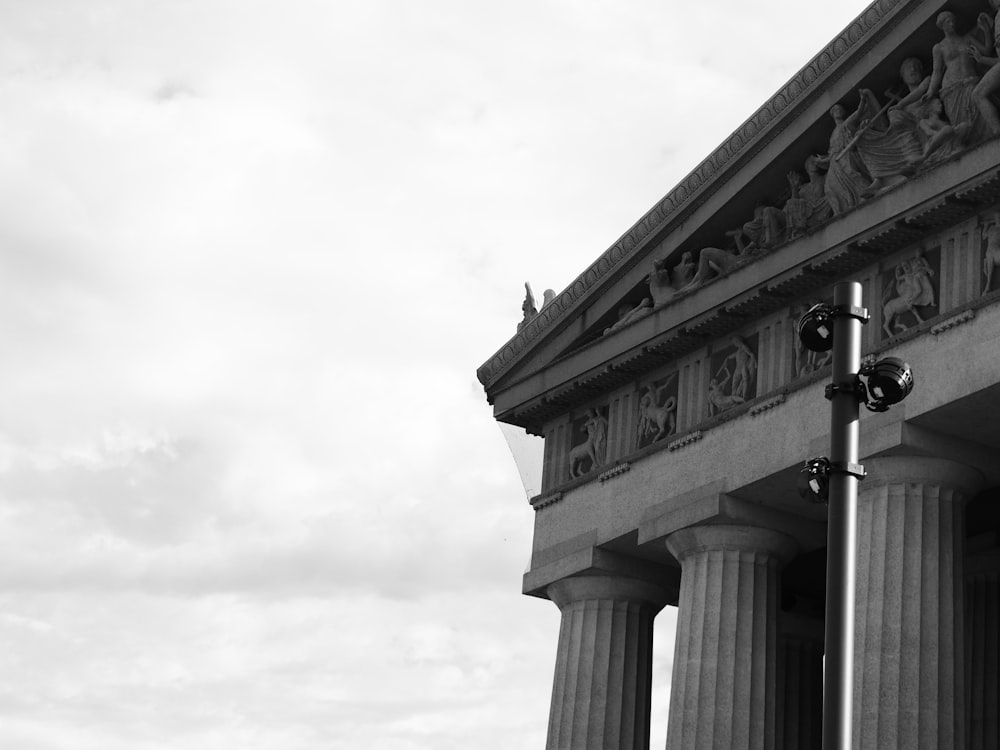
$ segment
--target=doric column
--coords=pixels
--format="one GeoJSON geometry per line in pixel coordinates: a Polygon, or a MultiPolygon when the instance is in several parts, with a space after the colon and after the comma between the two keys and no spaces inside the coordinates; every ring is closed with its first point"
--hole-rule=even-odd
{"type": "Polygon", "coordinates": [[[559,606],[562,616],[547,740],[547,750],[646,750],[649,745],[653,620],[668,599],[668,591],[651,583],[624,577],[595,575],[566,578],[549,585],[546,593],[559,606]]]}
{"type": "Polygon", "coordinates": [[[892,456],[864,460],[869,477],[859,484],[853,747],[859,750],[883,750],[887,748],[965,750],[963,583],[963,502],[983,481],[977,470],[945,459],[905,456],[892,456]]]}
{"type": "Polygon", "coordinates": [[[667,750],[762,750],[775,748],[777,625],[780,565],[791,557],[798,546],[790,536],[767,529],[743,526],[717,525],[689,527],[668,535],[666,545],[682,565],[682,574],[667,739],[667,750]]]}
{"type": "Polygon", "coordinates": [[[968,712],[970,719],[967,733],[969,750],[997,750],[1000,746],[1000,638],[1000,557],[994,552],[970,558],[967,574],[965,611],[966,617],[967,688],[968,712]]]}
{"type": "Polygon", "coordinates": [[[784,614],[778,640],[779,646],[779,670],[777,725],[779,738],[776,745],[779,750],[820,750],[822,741],[823,676],[824,626],[822,619],[807,618],[800,615],[784,614]]]}

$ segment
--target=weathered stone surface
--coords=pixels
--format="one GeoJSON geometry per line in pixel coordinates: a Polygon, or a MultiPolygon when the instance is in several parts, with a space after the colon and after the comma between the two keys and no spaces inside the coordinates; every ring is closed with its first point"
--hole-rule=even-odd
{"type": "Polygon", "coordinates": [[[668,600],[668,591],[651,583],[618,576],[578,576],[559,581],[548,586],[548,595],[559,607],[562,613],[547,741],[547,750],[646,750],[649,746],[650,700],[652,661],[653,618],[668,600]]]}
{"type": "Polygon", "coordinates": [[[855,717],[853,746],[859,750],[883,750],[887,748],[958,750],[965,748],[964,596],[963,559],[963,503],[983,483],[981,473],[961,464],[939,458],[892,456],[866,460],[868,475],[859,492],[858,533],[857,604],[855,634],[855,717]]]}
{"type": "Polygon", "coordinates": [[[780,564],[791,557],[797,547],[794,540],[781,533],[761,528],[720,525],[690,527],[667,536],[666,545],[682,565],[682,574],[667,743],[668,750],[713,750],[720,748],[763,750],[776,747],[776,719],[778,577],[780,564]]]}

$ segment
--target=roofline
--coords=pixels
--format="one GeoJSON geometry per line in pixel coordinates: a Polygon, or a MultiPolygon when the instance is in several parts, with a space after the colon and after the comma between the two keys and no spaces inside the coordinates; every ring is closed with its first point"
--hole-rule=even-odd
{"type": "Polygon", "coordinates": [[[749,158],[769,140],[761,137],[781,129],[777,124],[792,108],[804,106],[819,90],[818,85],[835,66],[864,43],[877,41],[871,32],[902,7],[909,6],[909,11],[921,3],[904,0],[874,0],[848,27],[809,62],[661,200],[656,204],[606,251],[546,306],[476,371],[479,381],[488,390],[519,361],[525,356],[531,343],[557,328],[592,290],[630,260],[640,248],[696,207],[721,186],[721,173],[749,158]]]}

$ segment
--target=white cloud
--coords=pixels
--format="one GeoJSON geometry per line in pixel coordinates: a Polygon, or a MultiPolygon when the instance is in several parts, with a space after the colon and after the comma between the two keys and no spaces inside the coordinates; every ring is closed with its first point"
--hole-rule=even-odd
{"type": "MultiPolygon", "coordinates": [[[[824,7],[822,23],[787,1],[690,7],[557,1],[499,6],[458,2],[256,2],[88,3],[41,0],[0,8],[0,333],[7,353],[0,374],[0,630],[0,745],[21,748],[388,748],[529,747],[543,744],[558,620],[554,605],[518,595],[534,517],[503,439],[473,371],[515,331],[525,279],[540,290],[565,286],[854,15],[849,6],[824,7]]],[[[660,648],[657,674],[669,670],[669,649],[660,648]]],[[[669,642],[669,616],[657,628],[669,642]]]]}

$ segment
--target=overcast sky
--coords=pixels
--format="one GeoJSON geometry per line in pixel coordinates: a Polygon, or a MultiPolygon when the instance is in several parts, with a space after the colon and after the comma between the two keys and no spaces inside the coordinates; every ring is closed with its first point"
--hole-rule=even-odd
{"type": "MultiPolygon", "coordinates": [[[[864,2],[474,1],[0,0],[0,676],[0,747],[16,750],[337,750],[543,748],[559,619],[555,605],[519,594],[534,518],[507,445],[494,421],[474,371],[516,331],[524,283],[561,290],[862,10],[864,2]]],[[[664,744],[673,614],[658,618],[652,745],[664,744]]]]}

